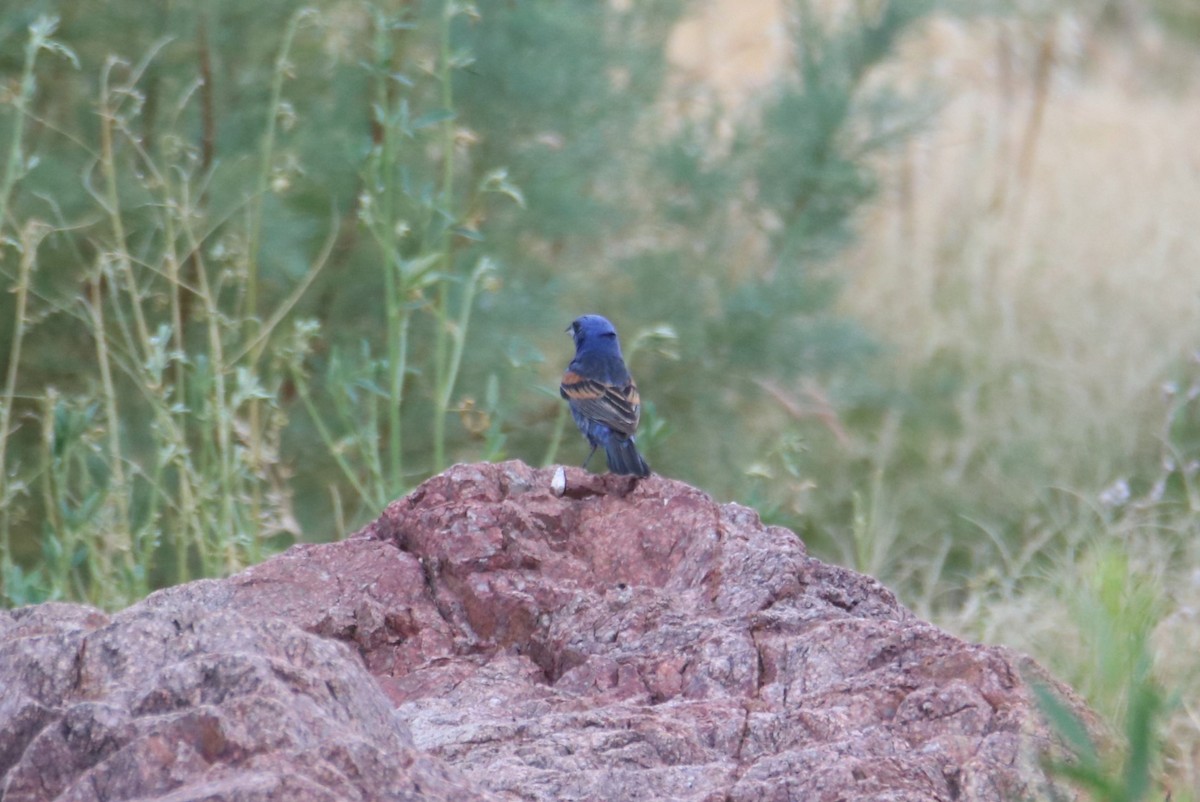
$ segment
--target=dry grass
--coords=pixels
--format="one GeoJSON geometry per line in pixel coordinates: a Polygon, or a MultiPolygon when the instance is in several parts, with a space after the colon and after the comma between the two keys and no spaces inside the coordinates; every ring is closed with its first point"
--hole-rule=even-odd
{"type": "MultiPolygon", "coordinates": [[[[1200,157],[1194,132],[1200,129],[1200,84],[1173,94],[1136,85],[1136,65],[1116,57],[1089,70],[1064,63],[1052,78],[1029,172],[1023,175],[1019,161],[1037,88],[1029,80],[1007,97],[985,69],[949,75],[939,84],[949,95],[934,129],[911,144],[895,166],[890,188],[865,224],[862,246],[852,257],[854,280],[845,295],[846,309],[901,347],[901,360],[923,361],[942,348],[973,350],[982,365],[1023,365],[1068,408],[1089,411],[1052,426],[1100,424],[1111,435],[1140,439],[1141,432],[1111,432],[1111,422],[1157,418],[1157,385],[1173,364],[1196,348],[1194,323],[1200,291],[1200,238],[1195,234],[1200,212],[1200,157]]],[[[972,40],[977,60],[999,59],[984,33],[972,40]]],[[[1023,415],[1014,415],[1013,426],[1028,425],[1023,415]]]]}

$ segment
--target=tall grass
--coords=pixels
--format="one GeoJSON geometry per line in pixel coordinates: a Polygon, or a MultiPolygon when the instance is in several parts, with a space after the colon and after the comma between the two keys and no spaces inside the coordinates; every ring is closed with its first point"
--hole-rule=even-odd
{"type": "MultiPolygon", "coordinates": [[[[39,296],[46,310],[78,321],[94,347],[95,383],[85,395],[65,395],[50,387],[38,401],[42,445],[41,462],[26,476],[6,476],[6,493],[38,486],[39,508],[44,516],[39,528],[44,560],[36,574],[28,574],[12,561],[9,543],[5,542],[5,595],[10,603],[49,597],[76,597],[107,605],[124,603],[163,583],[230,571],[260,558],[263,541],[292,527],[287,495],[265,454],[276,447],[285,419],[276,405],[251,426],[246,412],[276,398],[268,388],[277,378],[259,368],[256,345],[270,330],[245,328],[236,309],[252,293],[253,271],[238,265],[215,270],[207,263],[213,224],[202,203],[204,177],[184,152],[149,152],[135,130],[141,98],[139,84],[150,60],[135,66],[110,58],[98,77],[98,119],[95,149],[79,143],[92,156],[84,178],[96,206],[95,250],[87,259],[83,291],[65,300],[39,296]],[[148,243],[134,252],[127,221],[138,218],[148,243]],[[183,307],[193,307],[196,323],[190,333],[183,324],[183,307]]],[[[8,357],[10,389],[22,365],[21,343],[45,318],[31,319],[26,304],[38,266],[37,241],[22,240],[15,332],[8,357]]],[[[43,20],[30,31],[34,40],[54,28],[43,20]]],[[[297,294],[322,267],[318,258],[297,294]]],[[[48,237],[56,227],[31,221],[48,237]]],[[[294,297],[271,318],[276,324],[294,297]]],[[[5,399],[6,418],[13,405],[11,393],[5,399]]],[[[5,441],[21,433],[5,428],[5,441]]]]}
{"type": "MultiPolygon", "coordinates": [[[[450,48],[450,28],[472,9],[446,2],[437,18],[437,59],[429,77],[436,105],[419,113],[398,71],[410,21],[374,10],[370,74],[375,140],[364,166],[356,216],[377,248],[382,277],[386,327],[383,358],[375,357],[365,343],[356,354],[336,349],[330,360],[327,396],[334,414],[321,411],[302,359],[289,359],[288,372],[307,411],[360,508],[379,509],[411,485],[412,480],[447,467],[447,418],[456,411],[454,399],[477,293],[498,268],[488,255],[479,255],[470,270],[458,266],[463,243],[481,240],[482,234],[465,222],[470,210],[478,207],[483,195],[498,194],[521,206],[525,202],[518,188],[508,182],[502,169],[490,171],[475,186],[465,185],[455,162],[459,150],[453,91],[454,74],[469,63],[469,57],[450,48]],[[432,445],[430,458],[414,468],[405,466],[403,412],[410,374],[420,369],[432,376],[434,406],[431,413],[432,445]],[[414,183],[413,149],[438,147],[437,189],[414,183]],[[431,322],[435,347],[416,362],[411,334],[415,321],[423,317],[431,322]]],[[[306,323],[297,330],[297,353],[307,355],[317,329],[306,323]]]]}
{"type": "MultiPolygon", "coordinates": [[[[397,83],[389,51],[410,26],[376,12],[375,61],[367,67],[377,88],[374,110],[379,140],[366,161],[358,216],[379,246],[387,330],[387,358],[333,356],[328,393],[318,393],[310,382],[312,345],[321,325],[292,314],[326,267],[344,224],[334,215],[324,243],[290,289],[266,308],[261,290],[265,223],[275,195],[289,186],[280,166],[278,125],[288,114],[287,88],[298,37],[314,23],[314,12],[305,8],[289,17],[275,57],[250,190],[219,205],[211,199],[220,168],[203,155],[209,143],[193,144],[182,120],[191,105],[205,103],[195,84],[184,87],[175,101],[174,127],[156,133],[157,147],[146,146],[148,76],[160,53],[154,48],[137,65],[109,56],[97,76],[95,140],[64,135],[85,164],[82,183],[92,202],[81,223],[68,223],[53,199],[47,199],[51,220],[12,211],[6,203],[21,187],[28,159],[21,134],[30,125],[38,57],[58,53],[78,65],[74,52],[53,39],[55,22],[41,18],[31,27],[0,191],[0,229],[13,232],[6,245],[19,258],[11,279],[16,301],[0,408],[0,463],[3,467],[0,555],[5,602],[17,604],[49,598],[75,598],[118,607],[161,585],[230,572],[261,559],[265,548],[300,535],[280,451],[291,414],[284,396],[296,393],[356,496],[353,509],[379,510],[421,474],[404,470],[401,411],[406,401],[405,379],[416,366],[406,337],[414,314],[431,319],[439,346],[428,371],[436,376],[436,418],[450,416],[472,310],[481,284],[496,268],[486,257],[461,277],[453,261],[463,208],[479,193],[502,193],[520,202],[520,193],[497,171],[469,193],[460,193],[453,164],[453,108],[444,107],[413,117],[404,85],[397,83]],[[22,371],[31,367],[23,347],[35,330],[66,319],[87,338],[95,371],[71,393],[48,387],[22,397],[22,371]],[[445,148],[442,190],[432,197],[410,186],[411,157],[401,159],[401,147],[421,140],[433,128],[445,148]],[[48,237],[69,243],[68,259],[78,260],[81,289],[58,296],[37,281],[48,237]],[[41,560],[17,560],[12,531],[37,531],[41,560]],[[78,227],[88,230],[86,249],[71,236],[78,227]],[[407,234],[401,229],[415,218],[423,229],[407,234]]],[[[419,472],[445,464],[445,426],[436,423],[433,460],[419,472]]],[[[441,86],[459,66],[445,49],[435,71],[441,86]]],[[[441,25],[446,29],[464,9],[447,3],[441,25]]],[[[343,499],[334,498],[343,526],[348,526],[343,499]]]]}

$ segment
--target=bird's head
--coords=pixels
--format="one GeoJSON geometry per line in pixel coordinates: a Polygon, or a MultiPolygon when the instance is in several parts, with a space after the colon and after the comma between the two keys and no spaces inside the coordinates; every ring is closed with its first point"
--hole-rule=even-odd
{"type": "Polygon", "coordinates": [[[577,351],[586,345],[599,350],[611,350],[618,354],[620,353],[616,330],[610,321],[599,315],[590,314],[582,316],[574,320],[566,330],[573,337],[577,351]]]}

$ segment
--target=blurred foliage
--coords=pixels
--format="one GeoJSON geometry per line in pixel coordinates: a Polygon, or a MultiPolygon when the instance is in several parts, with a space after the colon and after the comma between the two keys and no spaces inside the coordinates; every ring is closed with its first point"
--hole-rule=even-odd
{"type": "Polygon", "coordinates": [[[922,1],[863,4],[830,20],[799,0],[790,8],[788,66],[770,89],[727,110],[712,96],[673,101],[664,46],[686,3],[660,0],[628,5],[527,0],[505,4],[320,2],[299,10],[273,6],[107,3],[103,12],[33,0],[14,0],[0,22],[0,72],[8,88],[0,118],[0,152],[7,155],[0,212],[3,279],[14,292],[1,303],[5,425],[3,551],[7,601],[81,596],[110,606],[160,584],[232,570],[291,537],[322,538],[351,530],[418,481],[457,459],[576,460],[584,446],[568,429],[554,388],[570,347],[560,330],[576,315],[594,310],[615,319],[648,403],[641,443],[655,468],[729,496],[754,494],[773,468],[762,462],[801,378],[846,371],[872,350],[867,337],[831,312],[839,284],[824,262],[852,239],[853,214],[875,189],[867,158],[908,131],[919,106],[865,81],[927,7],[922,1]]]}
{"type": "Polygon", "coordinates": [[[1190,0],[1150,0],[1149,5],[1168,33],[1179,37],[1194,44],[1200,42],[1200,6],[1190,0]]]}

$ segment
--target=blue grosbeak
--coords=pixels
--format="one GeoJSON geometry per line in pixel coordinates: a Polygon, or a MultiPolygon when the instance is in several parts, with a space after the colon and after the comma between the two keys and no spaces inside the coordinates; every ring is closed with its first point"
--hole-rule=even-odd
{"type": "Polygon", "coordinates": [[[583,464],[585,468],[599,446],[604,446],[609,469],[613,473],[645,477],[650,475],[649,466],[637,451],[634,439],[640,416],[640,396],[623,360],[615,328],[607,319],[598,315],[585,315],[573,321],[567,330],[573,335],[576,351],[574,358],[564,373],[560,387],[560,395],[566,399],[575,422],[591,446],[591,451],[583,464]]]}

